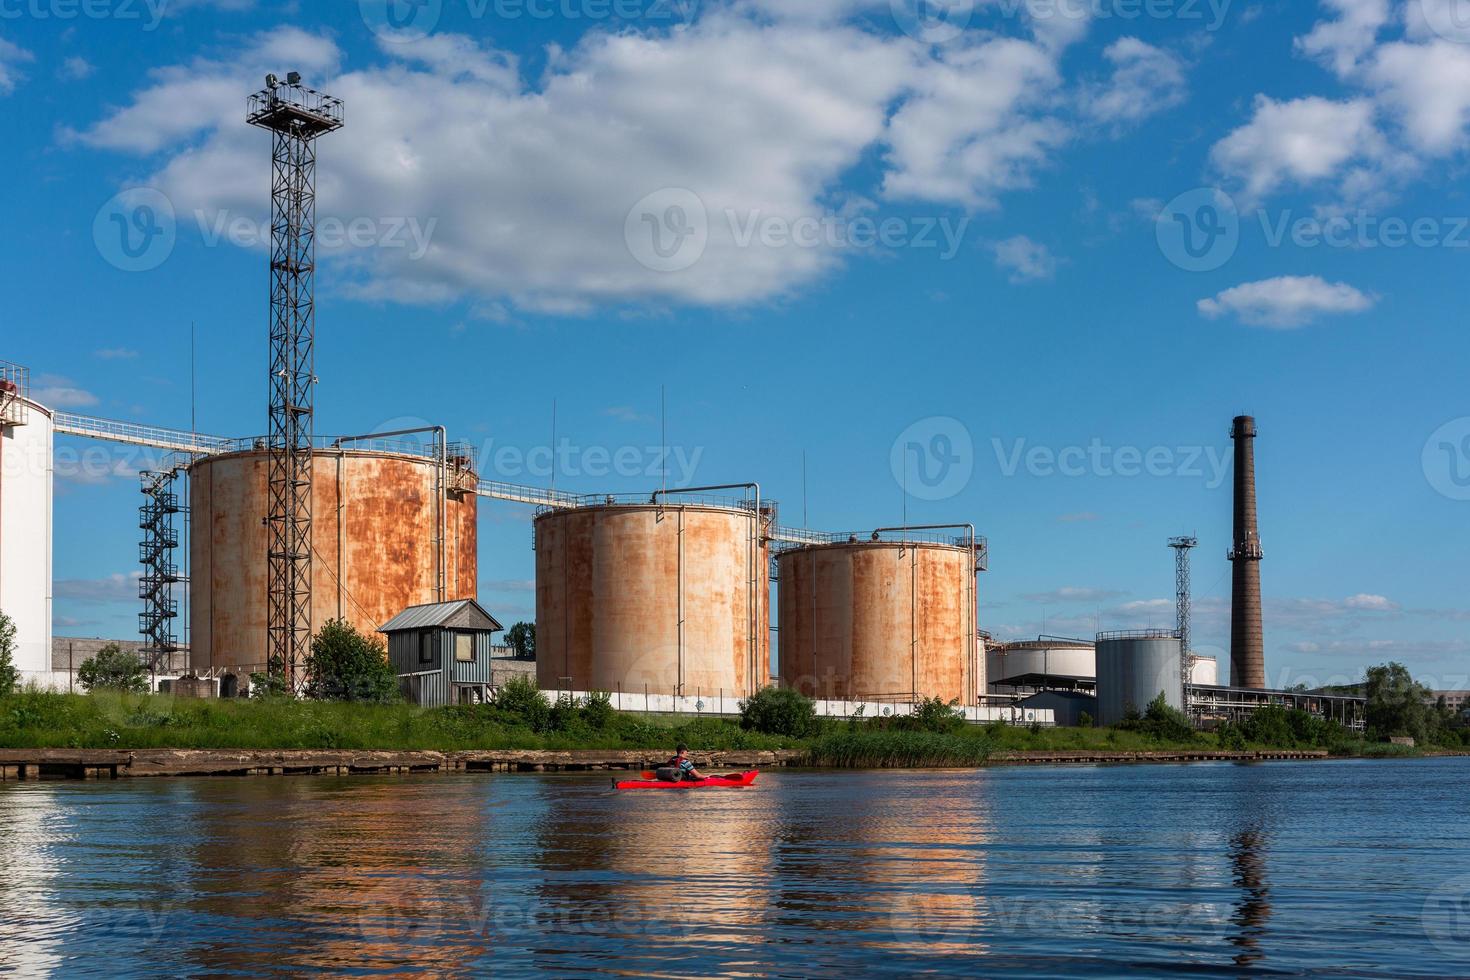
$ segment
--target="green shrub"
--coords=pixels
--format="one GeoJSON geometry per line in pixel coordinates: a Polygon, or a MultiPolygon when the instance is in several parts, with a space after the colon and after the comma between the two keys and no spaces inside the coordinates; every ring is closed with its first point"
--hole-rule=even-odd
{"type": "Polygon", "coordinates": [[[1168,705],[1164,691],[1160,692],[1149,704],[1145,712],[1141,714],[1130,704],[1123,720],[1116,727],[1121,730],[1141,733],[1162,742],[1189,742],[1195,740],[1195,732],[1187,716],[1180,710],[1168,705]]]}
{"type": "Polygon", "coordinates": [[[818,728],[814,701],[795,690],[770,687],[756,693],[739,704],[741,728],[765,734],[802,738],[813,734],[818,728]]]}
{"type": "Polygon", "coordinates": [[[946,702],[937,696],[919,701],[911,715],[898,718],[895,728],[944,734],[956,732],[965,726],[963,716],[956,708],[957,701],[946,702]]]}
{"type": "Polygon", "coordinates": [[[17,629],[11,618],[0,611],[0,697],[7,696],[14,692],[19,680],[19,673],[14,663],[15,641],[17,629]]]}
{"type": "Polygon", "coordinates": [[[1078,728],[1091,728],[1095,724],[1092,715],[1088,712],[1084,710],[1079,712],[1078,719],[1078,728]]]}
{"type": "Polygon", "coordinates": [[[520,726],[539,733],[549,731],[552,726],[552,704],[531,679],[524,677],[515,677],[494,693],[492,704],[510,727],[520,726]]]}
{"type": "Polygon", "coordinates": [[[584,698],[582,706],[582,716],[588,727],[596,731],[605,731],[611,726],[616,715],[611,703],[611,694],[607,692],[591,692],[584,698]]]}
{"type": "Polygon", "coordinates": [[[1215,733],[1219,746],[1223,749],[1233,751],[1244,751],[1247,747],[1246,737],[1240,727],[1232,722],[1226,721],[1219,726],[1215,733]]]}
{"type": "Polygon", "coordinates": [[[109,643],[100,649],[97,654],[83,662],[78,669],[76,677],[86,691],[111,690],[133,693],[147,692],[149,686],[147,669],[135,654],[125,652],[115,643],[109,643]]]}
{"type": "Polygon", "coordinates": [[[324,624],[313,640],[305,665],[308,680],[304,694],[314,700],[383,703],[401,700],[397,678],[382,642],[363,635],[350,623],[342,619],[333,619],[324,624]]]}

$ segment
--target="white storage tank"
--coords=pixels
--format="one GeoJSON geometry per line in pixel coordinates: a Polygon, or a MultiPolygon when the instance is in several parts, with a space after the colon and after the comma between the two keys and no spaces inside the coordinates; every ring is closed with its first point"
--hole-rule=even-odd
{"type": "Polygon", "coordinates": [[[1192,658],[1191,673],[1191,684],[1205,686],[1218,686],[1218,660],[1214,657],[1195,654],[1192,658]]]}
{"type": "Polygon", "coordinates": [[[991,688],[1008,687],[1013,679],[1034,675],[1044,675],[1092,680],[1096,675],[1096,662],[1093,642],[1066,638],[1042,636],[1036,640],[1015,641],[987,646],[986,654],[986,679],[991,688]]]}
{"type": "Polygon", "coordinates": [[[1098,633],[1096,641],[1098,724],[1112,725],[1122,721],[1131,707],[1141,713],[1162,691],[1169,706],[1183,710],[1183,694],[1180,667],[1180,641],[1177,632],[1162,630],[1145,630],[1098,633]]]}
{"type": "Polygon", "coordinates": [[[13,620],[17,628],[15,666],[24,673],[50,671],[52,604],[52,483],[53,479],[52,412],[25,396],[25,370],[0,362],[0,609],[13,620]]]}

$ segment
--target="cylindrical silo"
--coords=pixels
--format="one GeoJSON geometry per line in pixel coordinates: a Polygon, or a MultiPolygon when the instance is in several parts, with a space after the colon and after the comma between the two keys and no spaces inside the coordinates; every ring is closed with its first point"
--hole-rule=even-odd
{"type": "Polygon", "coordinates": [[[745,696],[769,684],[769,510],[710,503],[613,503],[550,510],[535,520],[537,657],[538,685],[545,690],[600,691],[627,694],[745,696]]]}
{"type": "Polygon", "coordinates": [[[1147,630],[1099,633],[1096,644],[1098,724],[1111,725],[1123,721],[1130,709],[1142,712],[1162,692],[1167,703],[1178,710],[1183,708],[1179,637],[1175,631],[1147,630]]]}
{"type": "Polygon", "coordinates": [[[842,700],[907,699],[937,697],[970,707],[984,694],[985,665],[976,625],[976,563],[974,547],[932,542],[854,539],[843,542],[802,546],[778,554],[779,670],[782,685],[819,699],[842,700]]]}
{"type": "Polygon", "coordinates": [[[12,377],[24,377],[0,371],[0,610],[12,619],[16,628],[14,667],[26,673],[50,671],[52,615],[52,511],[53,447],[52,412],[27,398],[12,377]]]}
{"type": "Polygon", "coordinates": [[[987,684],[1004,686],[1018,678],[1034,675],[1092,680],[1096,677],[1096,661],[1094,644],[1089,641],[1043,637],[1036,640],[1015,641],[987,647],[987,684]]]}
{"type": "Polygon", "coordinates": [[[1191,657],[1191,684],[1206,686],[1215,686],[1219,685],[1218,672],[1218,661],[1215,657],[1196,655],[1191,657]]]}
{"type": "MultiPolygon", "coordinates": [[[[378,640],[377,628],[410,605],[477,596],[477,496],[459,489],[469,484],[443,472],[438,459],[404,453],[346,449],[320,449],[313,454],[312,527],[312,631],[330,619],[345,618],[361,632],[378,640]]],[[[263,668],[267,645],[268,453],[260,450],[200,458],[190,470],[191,541],[191,665],[196,669],[232,670],[242,674],[263,668]]]]}

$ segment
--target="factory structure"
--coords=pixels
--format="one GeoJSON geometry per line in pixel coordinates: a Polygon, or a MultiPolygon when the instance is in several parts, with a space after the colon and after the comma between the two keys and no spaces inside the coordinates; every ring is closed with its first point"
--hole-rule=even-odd
{"type": "MultiPolygon", "coordinates": [[[[345,619],[368,636],[385,635],[405,693],[421,704],[475,703],[489,696],[494,675],[487,663],[499,623],[477,604],[480,501],[534,505],[536,680],[545,691],[656,697],[726,704],[775,683],[810,695],[830,713],[876,704],[887,714],[934,696],[962,707],[970,719],[1073,724],[1083,711],[1107,725],[1159,696],[1203,718],[1229,717],[1297,695],[1265,691],[1251,418],[1237,418],[1231,685],[1219,687],[1216,661],[1193,653],[1189,641],[1188,551],[1195,539],[1175,539],[1180,620],[1175,629],[995,644],[979,625],[978,575],[988,569],[988,545],[972,523],[890,527],[835,533],[781,525],[779,508],[754,481],[629,495],[582,494],[482,479],[472,447],[450,441],[445,428],[337,436],[314,431],[315,142],[346,124],[341,101],[305,87],[294,72],[248,98],[247,122],[273,134],[267,433],[230,438],[51,411],[30,398],[27,369],[0,362],[0,608],[17,622],[17,665],[31,681],[44,684],[51,667],[52,442],[59,434],[150,447],[168,453],[159,469],[141,474],[139,622],[143,653],[155,675],[169,674],[179,657],[220,696],[247,695],[250,674],[267,673],[299,689],[312,635],[330,619],[345,619]],[[772,633],[780,638],[773,672],[772,633]]],[[[1362,716],[1350,698],[1299,703],[1352,725],[1362,716]]]]}

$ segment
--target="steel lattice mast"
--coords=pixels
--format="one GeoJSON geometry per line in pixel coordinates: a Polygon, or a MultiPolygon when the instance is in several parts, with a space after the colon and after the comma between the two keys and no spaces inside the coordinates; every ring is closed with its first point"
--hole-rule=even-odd
{"type": "Polygon", "coordinates": [[[1188,688],[1191,682],[1193,661],[1191,650],[1191,578],[1190,551],[1198,545],[1197,537],[1182,536],[1169,539],[1169,546],[1176,551],[1176,612],[1180,646],[1181,696],[1187,709],[1188,701],[1188,688]]]}
{"type": "Polygon", "coordinates": [[[270,401],[268,431],[268,577],[267,670],[294,688],[311,639],[312,453],[314,386],[315,139],[343,126],[343,102],[301,85],[300,75],[292,71],[283,86],[273,74],[266,77],[266,88],[250,97],[246,122],[273,132],[270,303],[270,401]]]}

